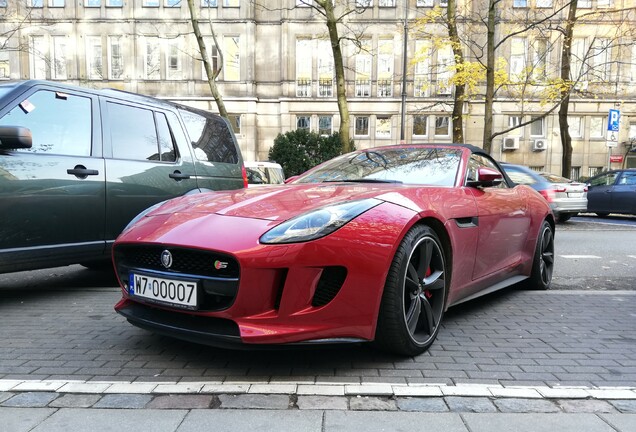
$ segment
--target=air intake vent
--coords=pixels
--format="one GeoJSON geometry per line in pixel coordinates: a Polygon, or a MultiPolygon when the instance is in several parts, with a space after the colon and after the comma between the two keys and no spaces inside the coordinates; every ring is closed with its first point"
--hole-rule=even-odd
{"type": "Polygon", "coordinates": [[[317,286],[316,291],[312,300],[312,306],[317,307],[323,306],[332,301],[340,290],[345,280],[347,273],[346,268],[337,266],[329,267],[324,268],[317,286]]]}
{"type": "Polygon", "coordinates": [[[503,138],[503,150],[515,150],[519,148],[519,137],[513,136],[508,136],[503,138]]]}
{"type": "Polygon", "coordinates": [[[542,151],[547,149],[547,140],[545,139],[537,139],[533,141],[532,151],[542,151]]]}

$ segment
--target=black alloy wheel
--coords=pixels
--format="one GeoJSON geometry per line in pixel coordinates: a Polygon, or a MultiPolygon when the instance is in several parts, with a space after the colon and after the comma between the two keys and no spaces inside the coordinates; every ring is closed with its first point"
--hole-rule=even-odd
{"type": "Polygon", "coordinates": [[[550,288],[554,269],[554,232],[552,227],[548,221],[544,221],[538,237],[531,274],[525,285],[529,289],[546,290],[550,288]]]}
{"type": "Polygon", "coordinates": [[[447,292],[447,269],[443,246],[437,234],[428,226],[419,225],[409,231],[398,248],[388,275],[382,301],[376,334],[376,342],[380,347],[400,354],[415,355],[425,351],[436,338],[444,312],[447,292]]]}

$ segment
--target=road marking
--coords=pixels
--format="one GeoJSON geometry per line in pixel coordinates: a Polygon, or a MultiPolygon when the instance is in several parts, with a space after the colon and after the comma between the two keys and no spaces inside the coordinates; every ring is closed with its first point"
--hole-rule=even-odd
{"type": "Polygon", "coordinates": [[[574,259],[601,259],[601,257],[592,255],[558,255],[563,258],[574,259]]]}

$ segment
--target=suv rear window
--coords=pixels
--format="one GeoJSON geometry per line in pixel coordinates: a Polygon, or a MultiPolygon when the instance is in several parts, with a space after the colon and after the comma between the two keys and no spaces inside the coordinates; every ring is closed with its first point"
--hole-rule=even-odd
{"type": "Polygon", "coordinates": [[[237,164],[239,161],[237,150],[232,133],[229,128],[227,123],[219,117],[208,116],[204,116],[191,111],[179,109],[190,137],[196,158],[203,161],[228,163],[237,164]]]}

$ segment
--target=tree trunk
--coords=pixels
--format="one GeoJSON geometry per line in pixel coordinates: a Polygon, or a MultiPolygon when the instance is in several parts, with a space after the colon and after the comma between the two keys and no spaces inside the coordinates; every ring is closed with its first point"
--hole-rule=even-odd
{"type": "MultiPolygon", "coordinates": [[[[569,131],[568,116],[571,87],[562,87],[561,93],[562,95],[562,100],[560,104],[558,116],[562,148],[563,152],[562,157],[562,164],[561,175],[569,179],[571,175],[572,145],[572,140],[569,131]]],[[[576,20],[577,0],[572,0],[569,6],[568,18],[566,24],[561,57],[561,78],[563,83],[567,82],[571,83],[571,47],[574,27],[576,20]]]]}
{"type": "Polygon", "coordinates": [[[328,30],[333,53],[337,87],[337,101],[340,117],[340,122],[339,135],[342,146],[343,152],[349,152],[353,150],[350,141],[350,123],[347,98],[344,64],[337,27],[337,21],[334,14],[333,4],[331,0],[317,1],[317,4],[324,8],[326,16],[326,23],[328,30]]]}
{"type": "Polygon", "coordinates": [[[499,0],[489,0],[488,18],[487,25],[487,54],[486,77],[486,86],[484,114],[483,148],[486,152],[491,153],[492,149],[493,117],[493,111],[495,88],[495,38],[496,16],[496,4],[499,0]]]}
{"type": "MultiPolygon", "coordinates": [[[[229,117],[224,104],[223,98],[218,89],[216,83],[216,79],[222,67],[221,65],[217,71],[213,71],[209,61],[209,59],[205,43],[200,30],[196,13],[197,10],[194,4],[194,0],[187,0],[190,13],[190,18],[192,26],[198,45],[201,56],[203,61],[209,87],[218,109],[220,115],[228,120],[229,117]]],[[[217,49],[220,53],[221,51],[217,45],[217,49]]],[[[215,43],[216,41],[216,37],[214,37],[215,43]]]]}
{"type": "MultiPolygon", "coordinates": [[[[458,143],[464,143],[463,120],[463,108],[465,89],[465,84],[455,84],[452,118],[452,126],[453,142],[458,143]]],[[[449,0],[447,8],[447,18],[449,35],[455,59],[455,64],[464,64],[464,59],[457,27],[457,0],[449,0]]]]}

